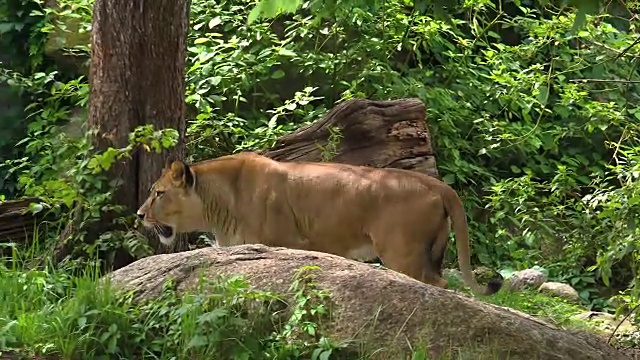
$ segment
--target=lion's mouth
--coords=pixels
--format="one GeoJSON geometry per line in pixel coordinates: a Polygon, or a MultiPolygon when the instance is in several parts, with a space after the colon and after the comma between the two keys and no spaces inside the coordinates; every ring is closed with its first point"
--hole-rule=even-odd
{"type": "Polygon", "coordinates": [[[172,238],[174,231],[172,227],[162,224],[157,223],[153,225],[158,235],[167,239],[172,238]]]}

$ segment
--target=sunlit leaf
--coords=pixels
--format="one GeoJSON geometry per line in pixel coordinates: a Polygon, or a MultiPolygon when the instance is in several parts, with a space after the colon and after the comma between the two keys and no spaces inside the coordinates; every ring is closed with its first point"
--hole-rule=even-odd
{"type": "Polygon", "coordinates": [[[210,21],[208,25],[210,29],[212,29],[216,26],[222,23],[221,17],[219,16],[217,16],[210,20],[210,21]]]}

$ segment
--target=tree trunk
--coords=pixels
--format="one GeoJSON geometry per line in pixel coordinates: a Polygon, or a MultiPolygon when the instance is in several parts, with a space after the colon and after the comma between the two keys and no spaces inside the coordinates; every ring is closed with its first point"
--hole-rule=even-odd
{"type": "Polygon", "coordinates": [[[407,169],[424,173],[439,178],[429,133],[425,120],[425,105],[418,99],[411,98],[398,100],[380,101],[361,99],[347,101],[336,106],[322,118],[305,127],[278,139],[274,147],[263,152],[265,156],[281,161],[315,161],[330,160],[335,162],[376,167],[387,167],[407,169]],[[327,152],[333,152],[334,157],[326,157],[327,152]],[[332,136],[338,143],[329,140],[332,136]],[[324,151],[320,148],[329,148],[330,151],[324,151]],[[334,149],[330,149],[332,143],[336,145],[334,149]],[[331,129],[338,129],[337,133],[331,129]]]}
{"type": "Polygon", "coordinates": [[[126,206],[133,215],[146,196],[151,185],[164,166],[166,156],[183,158],[185,129],[184,106],[184,73],[190,0],[96,0],[94,4],[91,53],[89,125],[98,132],[94,140],[97,150],[104,150],[110,147],[119,148],[127,146],[129,133],[140,125],[153,124],[155,130],[167,128],[177,129],[180,135],[178,146],[159,154],[137,150],[130,159],[118,162],[109,172],[110,179],[121,179],[123,183],[114,194],[113,203],[126,206]]]}

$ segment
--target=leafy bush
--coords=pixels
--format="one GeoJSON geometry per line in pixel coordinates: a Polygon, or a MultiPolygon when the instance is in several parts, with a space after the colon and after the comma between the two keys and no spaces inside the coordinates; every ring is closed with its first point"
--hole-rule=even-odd
{"type": "Polygon", "coordinates": [[[325,359],[341,350],[341,346],[322,336],[318,322],[328,311],[323,299],[326,295],[312,287],[308,273],[312,268],[301,268],[297,281],[291,289],[295,300],[288,310],[283,295],[251,289],[245,279],[238,277],[208,279],[201,276],[193,294],[178,295],[172,280],[166,283],[163,292],[158,298],[134,302],[133,292],[118,291],[108,282],[100,282],[90,267],[83,277],[70,277],[65,273],[48,268],[42,271],[3,268],[0,273],[0,345],[4,352],[13,349],[22,352],[27,349],[36,355],[59,356],[66,359],[77,358],[138,358],[142,357],[206,359],[214,357],[224,359],[263,359],[300,358],[325,359]]]}

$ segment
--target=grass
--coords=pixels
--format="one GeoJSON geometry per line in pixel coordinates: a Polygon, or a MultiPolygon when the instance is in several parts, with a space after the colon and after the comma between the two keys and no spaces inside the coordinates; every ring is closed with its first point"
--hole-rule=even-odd
{"type": "Polygon", "coordinates": [[[577,304],[573,304],[561,298],[542,294],[534,290],[521,290],[523,291],[513,292],[502,291],[482,300],[497,305],[512,308],[537,317],[557,326],[582,328],[585,323],[578,320],[572,319],[572,316],[585,312],[586,309],[577,304]]]}
{"type": "MultiPolygon", "coordinates": [[[[578,304],[572,303],[565,299],[541,293],[532,289],[521,290],[514,292],[503,290],[489,296],[480,296],[479,299],[492,304],[513,309],[531,315],[548,322],[553,325],[570,329],[581,330],[592,329],[589,325],[572,317],[578,314],[583,313],[587,310],[578,304]]],[[[451,289],[469,294],[471,293],[469,289],[464,286],[461,279],[453,275],[449,275],[448,278],[451,289]]]]}
{"type": "MultiPolygon", "coordinates": [[[[307,275],[314,267],[302,268],[290,288],[294,303],[285,304],[284,295],[253,290],[242,277],[208,279],[201,278],[197,290],[185,295],[177,295],[172,282],[167,283],[161,296],[151,301],[135,301],[132,293],[118,292],[107,282],[101,282],[96,270],[88,269],[80,276],[75,277],[49,266],[42,270],[18,268],[14,263],[11,269],[0,264],[0,350],[31,358],[72,359],[293,359],[303,358],[315,360],[368,358],[368,354],[356,354],[322,336],[322,321],[330,314],[322,299],[329,295],[315,288],[307,275]]],[[[527,291],[518,293],[500,292],[483,300],[547,319],[560,326],[581,326],[571,316],[585,310],[562,299],[527,291]]],[[[495,355],[481,355],[470,348],[454,356],[444,355],[439,359],[494,359],[495,355]]],[[[417,349],[411,360],[424,360],[431,359],[426,351],[417,349]]],[[[451,279],[452,288],[463,289],[451,279]]]]}
{"type": "Polygon", "coordinates": [[[169,281],[160,297],[152,301],[136,302],[131,292],[116,291],[108,282],[100,282],[94,273],[87,272],[85,276],[73,278],[54,270],[43,271],[7,269],[0,269],[0,349],[32,357],[45,355],[62,359],[110,359],[115,358],[144,359],[283,359],[305,357],[324,359],[339,347],[317,334],[315,315],[322,315],[321,307],[307,304],[313,308],[306,307],[305,295],[311,293],[298,290],[296,294],[301,297],[291,316],[273,316],[286,307],[280,295],[251,289],[246,281],[239,277],[206,280],[202,277],[195,292],[181,296],[176,293],[173,284],[169,281]]]}

